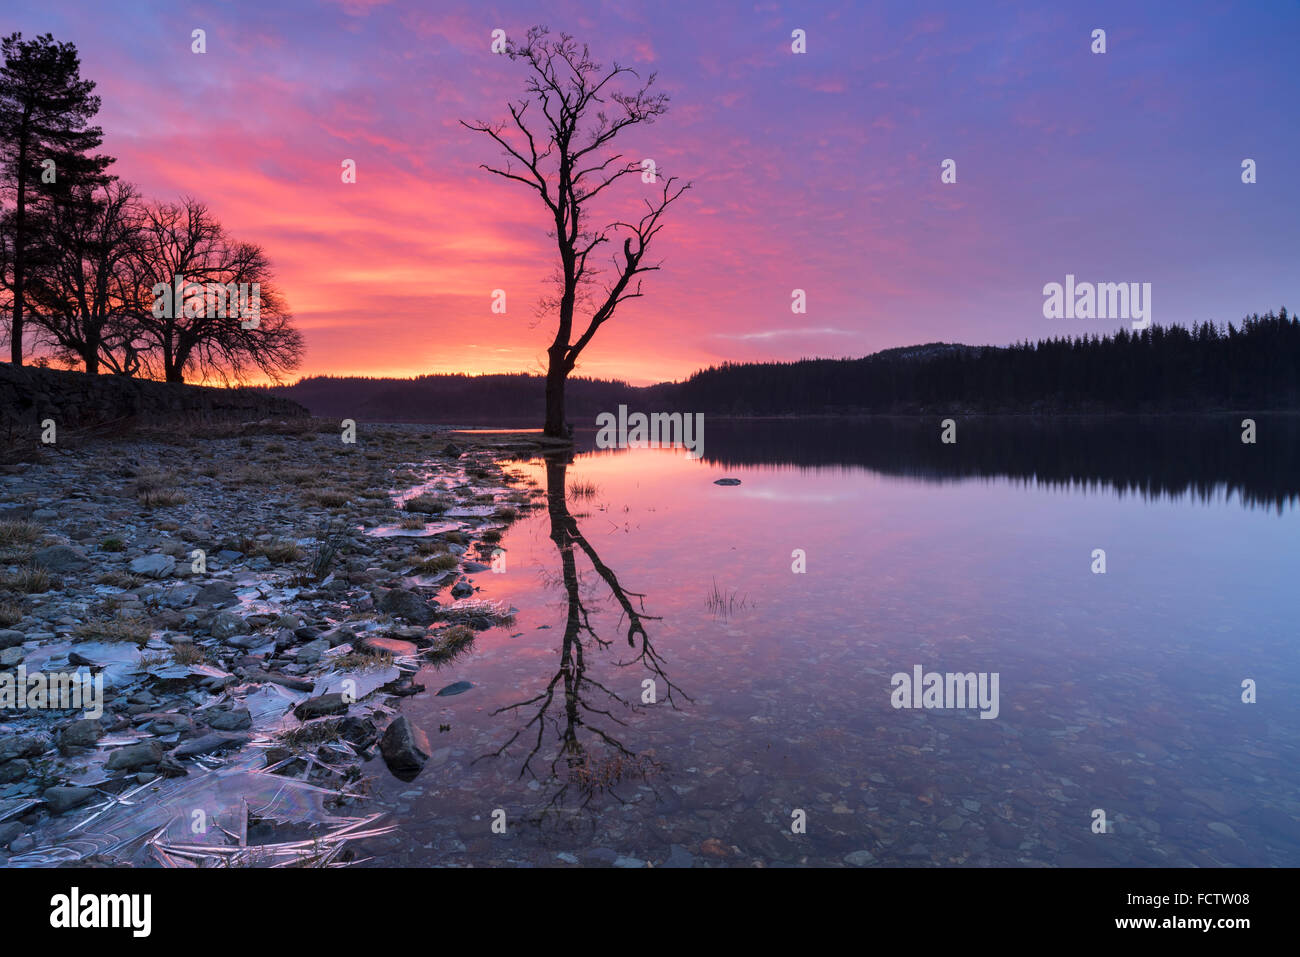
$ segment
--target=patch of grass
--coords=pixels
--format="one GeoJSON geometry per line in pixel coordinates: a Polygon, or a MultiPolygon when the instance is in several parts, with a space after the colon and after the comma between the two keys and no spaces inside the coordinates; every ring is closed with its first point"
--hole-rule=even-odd
{"type": "Polygon", "coordinates": [[[706,598],[706,606],[712,615],[725,621],[737,613],[744,610],[750,606],[747,596],[739,596],[735,590],[724,591],[719,589],[714,579],[711,593],[706,598]]]}
{"type": "Polygon", "coordinates": [[[443,541],[454,544],[467,545],[469,540],[463,532],[455,531],[445,533],[441,536],[443,541]]]}
{"type": "Polygon", "coordinates": [[[274,564],[286,564],[300,562],[305,556],[305,551],[295,543],[284,541],[274,541],[255,545],[251,552],[255,556],[260,555],[264,556],[274,564]]]}
{"type": "Polygon", "coordinates": [[[185,504],[188,500],[184,493],[174,488],[161,488],[155,489],[138,491],[137,496],[139,503],[145,508],[170,507],[185,504]]]}
{"type": "Polygon", "coordinates": [[[335,740],[340,736],[342,719],[331,718],[310,721],[281,733],[280,738],[284,745],[294,750],[309,749],[335,740]]]}
{"type": "Polygon", "coordinates": [[[42,527],[36,523],[25,520],[0,520],[0,548],[6,548],[33,544],[39,539],[42,533],[42,527]]]}
{"type": "Polygon", "coordinates": [[[378,668],[386,668],[392,666],[394,662],[394,656],[389,652],[370,653],[359,651],[352,651],[347,654],[339,656],[331,661],[334,668],[341,670],[364,670],[378,668]]]}
{"type": "Polygon", "coordinates": [[[0,627],[9,628],[21,621],[23,617],[23,611],[22,606],[16,603],[8,602],[0,603],[0,627]]]}
{"type": "Polygon", "coordinates": [[[491,517],[498,521],[504,521],[508,522],[516,520],[520,514],[517,508],[507,505],[499,508],[493,512],[491,517]]]}
{"type": "Polygon", "coordinates": [[[204,648],[191,642],[178,642],[172,646],[173,659],[177,664],[190,665],[195,665],[204,663],[206,659],[206,652],[204,648]]]}
{"type": "Polygon", "coordinates": [[[445,496],[424,494],[412,498],[405,503],[404,511],[433,514],[441,514],[449,509],[454,503],[445,496]]]}
{"type": "Polygon", "coordinates": [[[24,594],[34,594],[47,592],[53,587],[54,582],[47,570],[33,564],[29,564],[20,568],[17,572],[0,576],[0,589],[14,591],[24,594]]]}
{"type": "Polygon", "coordinates": [[[577,480],[568,485],[567,493],[568,497],[577,500],[581,500],[593,498],[598,494],[599,488],[596,484],[590,481],[582,480],[577,480]]]}
{"type": "Polygon", "coordinates": [[[481,541],[488,543],[498,543],[502,537],[501,531],[496,529],[489,529],[481,534],[481,541]]]}
{"type": "Polygon", "coordinates": [[[341,526],[335,527],[333,523],[327,523],[321,530],[309,567],[309,574],[313,580],[320,581],[327,577],[331,569],[337,560],[340,551],[347,540],[346,529],[341,526]]]}
{"type": "Polygon", "coordinates": [[[120,536],[108,536],[101,541],[99,546],[102,551],[109,552],[123,552],[126,548],[126,543],[120,536]]]}
{"type": "Polygon", "coordinates": [[[339,507],[347,504],[350,497],[348,493],[335,489],[318,490],[311,495],[318,505],[328,507],[339,507]]]}
{"type": "Polygon", "coordinates": [[[137,620],[118,617],[104,621],[82,624],[73,631],[78,639],[131,642],[142,648],[149,640],[152,634],[147,624],[137,620]]]}
{"type": "Polygon", "coordinates": [[[414,515],[402,517],[398,525],[403,529],[408,530],[419,530],[424,528],[426,523],[424,519],[414,515]]]}
{"type": "Polygon", "coordinates": [[[137,587],[143,583],[144,579],[121,571],[109,571],[99,575],[96,579],[96,584],[105,585],[128,590],[137,587]]]}
{"type": "Polygon", "coordinates": [[[449,552],[439,552],[430,556],[416,566],[417,571],[423,574],[431,574],[446,571],[458,567],[459,561],[457,557],[449,552]]]}

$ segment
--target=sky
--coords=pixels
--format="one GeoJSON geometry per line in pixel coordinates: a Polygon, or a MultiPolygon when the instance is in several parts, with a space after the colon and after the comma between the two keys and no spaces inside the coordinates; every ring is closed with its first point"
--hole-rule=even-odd
{"type": "MultiPolygon", "coordinates": [[[[537,23],[587,42],[596,60],[631,67],[671,97],[668,114],[620,139],[621,153],[691,182],[647,256],[662,264],[584,351],[576,374],[654,383],[722,362],[864,355],[883,348],[937,341],[989,344],[1118,331],[1123,319],[1045,319],[1043,286],[1074,274],[1079,281],[1151,283],[1152,319],[1159,324],[1239,321],[1247,313],[1300,308],[1300,77],[1296,64],[1300,3],[1287,0],[1249,2],[927,3],[915,2],[710,3],[699,0],[515,3],[378,0],[237,0],[221,3],[113,0],[1,0],[0,29],[74,42],[103,102],[98,119],[116,174],[158,200],[192,196],[206,202],[234,237],[263,244],[307,344],[301,375],[392,375],[542,371],[552,325],[537,308],[557,260],[537,194],[478,168],[501,161],[497,146],[459,121],[500,121],[524,91],[525,66],[490,51],[493,29],[515,38],[537,23]],[[206,31],[206,54],[191,52],[193,29],[206,31]],[[1256,183],[1242,183],[1242,160],[1255,160],[1256,183]],[[342,160],[356,161],[356,183],[342,182],[342,160]],[[805,290],[806,314],[792,312],[793,289],[805,290]],[[495,289],[506,291],[506,314],[491,312],[495,289]],[[793,30],[806,32],[806,53],[792,52],[793,30]],[[946,159],[955,161],[956,183],[940,182],[946,159]],[[1105,29],[1105,53],[1093,53],[1095,29],[1105,29]]],[[[657,188],[627,176],[594,213],[616,221],[657,188]]]]}

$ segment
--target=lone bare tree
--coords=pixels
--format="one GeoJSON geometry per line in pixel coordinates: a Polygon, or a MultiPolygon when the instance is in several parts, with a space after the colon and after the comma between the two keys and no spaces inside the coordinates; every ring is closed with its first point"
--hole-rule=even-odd
{"type": "Polygon", "coordinates": [[[537,192],[553,222],[560,262],[556,275],[558,294],[552,302],[558,313],[555,335],[547,354],[545,435],[564,438],[569,432],[565,418],[565,383],[583,349],[623,301],[642,296],[640,274],[661,268],[645,260],[649,243],[660,230],[662,214],[691,184],[676,185],[677,177],[667,177],[653,199],[645,199],[646,212],[634,222],[611,221],[597,227],[589,206],[598,195],[626,175],[644,172],[643,181],[659,183],[657,171],[645,171],[640,160],[627,160],[610,145],[623,130],[639,124],[649,124],[668,110],[668,94],[653,91],[654,73],[642,83],[636,71],[616,64],[607,69],[592,59],[587,47],[565,33],[553,38],[546,27],[532,27],[523,45],[509,40],[505,51],[512,61],[522,61],[529,69],[523,98],[508,105],[511,121],[462,123],[466,128],[489,135],[504,151],[505,167],[481,166],[490,173],[521,183],[537,192]],[[613,278],[599,294],[586,294],[599,269],[590,257],[601,245],[622,237],[621,253],[612,254],[613,278]],[[591,313],[575,326],[578,305],[590,301],[591,313]],[[529,125],[525,115],[533,105],[542,114],[529,125]],[[631,77],[640,85],[630,90],[619,88],[631,77]]]}

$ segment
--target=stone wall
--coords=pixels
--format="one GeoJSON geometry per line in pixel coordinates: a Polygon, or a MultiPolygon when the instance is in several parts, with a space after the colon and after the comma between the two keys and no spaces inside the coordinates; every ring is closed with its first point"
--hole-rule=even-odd
{"type": "Polygon", "coordinates": [[[0,429],[5,433],[38,429],[40,421],[53,418],[59,430],[114,425],[129,426],[164,426],[175,423],[199,424],[307,417],[307,410],[296,402],[256,389],[222,389],[136,379],[113,375],[87,375],[81,372],[15,366],[0,362],[0,429]]]}

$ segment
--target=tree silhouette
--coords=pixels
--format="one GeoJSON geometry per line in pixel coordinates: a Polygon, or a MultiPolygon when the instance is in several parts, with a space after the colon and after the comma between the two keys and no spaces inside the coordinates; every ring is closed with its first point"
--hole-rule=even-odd
{"type": "Polygon", "coordinates": [[[27,42],[16,32],[4,38],[2,45],[4,64],[0,72],[0,185],[14,193],[15,205],[5,224],[12,248],[9,258],[11,303],[9,329],[12,363],[22,365],[26,282],[31,250],[40,224],[33,211],[49,213],[49,205],[74,202],[87,195],[76,187],[101,185],[109,179],[104,172],[113,158],[89,152],[100,146],[103,131],[87,124],[99,110],[100,99],[92,94],[95,83],[81,79],[79,58],[74,43],[57,43],[49,33],[27,42]]]}
{"type": "Polygon", "coordinates": [[[509,41],[505,49],[511,60],[524,62],[529,70],[524,97],[508,106],[512,120],[495,124],[461,122],[466,128],[488,135],[504,150],[505,168],[482,165],[484,170],[526,186],[538,194],[553,224],[559,259],[556,297],[550,303],[557,311],[556,332],[548,351],[544,434],[555,437],[568,436],[565,412],[565,384],[580,355],[603,324],[613,317],[621,302],[642,296],[640,275],[661,268],[645,261],[648,245],[661,228],[661,215],[691,184],[677,185],[675,176],[665,179],[657,197],[645,200],[645,213],[634,222],[616,220],[597,227],[589,205],[604,191],[625,176],[642,170],[641,163],[611,152],[614,139],[627,128],[652,122],[667,111],[668,95],[652,91],[655,74],[629,93],[617,86],[637,73],[616,63],[609,70],[592,60],[588,48],[565,33],[553,39],[545,27],[532,27],[522,45],[509,41]],[[589,290],[599,272],[591,255],[621,234],[622,251],[611,256],[615,276],[598,295],[589,290]],[[594,306],[584,325],[574,325],[577,306],[588,301],[594,306]],[[526,112],[535,105],[542,118],[529,125],[526,112]]]}
{"type": "Polygon", "coordinates": [[[644,612],[644,595],[625,589],[582,534],[567,507],[565,492],[569,452],[546,457],[547,489],[550,537],[559,551],[562,584],[567,597],[567,614],[557,670],[541,693],[495,711],[496,715],[535,707],[532,717],[495,751],[482,757],[500,757],[525,734],[530,734],[530,747],[518,776],[538,776],[532,764],[546,744],[546,728],[553,727],[559,744],[548,768],[547,779],[556,786],[545,809],[563,808],[572,799],[579,809],[599,794],[608,794],[619,800],[617,785],[631,779],[647,780],[662,769],[650,756],[636,754],[617,737],[617,729],[628,724],[614,709],[630,714],[636,706],[588,672],[588,651],[612,649],[614,641],[600,637],[593,625],[578,566],[578,554],[584,554],[618,606],[627,625],[626,642],[634,653],[615,667],[642,666],[662,688],[666,702],[675,709],[678,697],[691,699],[669,679],[662,660],[649,639],[646,624],[659,619],[644,612]],[[594,749],[583,737],[583,731],[600,749],[594,749]],[[558,714],[550,713],[557,701],[562,705],[558,714]]]}

